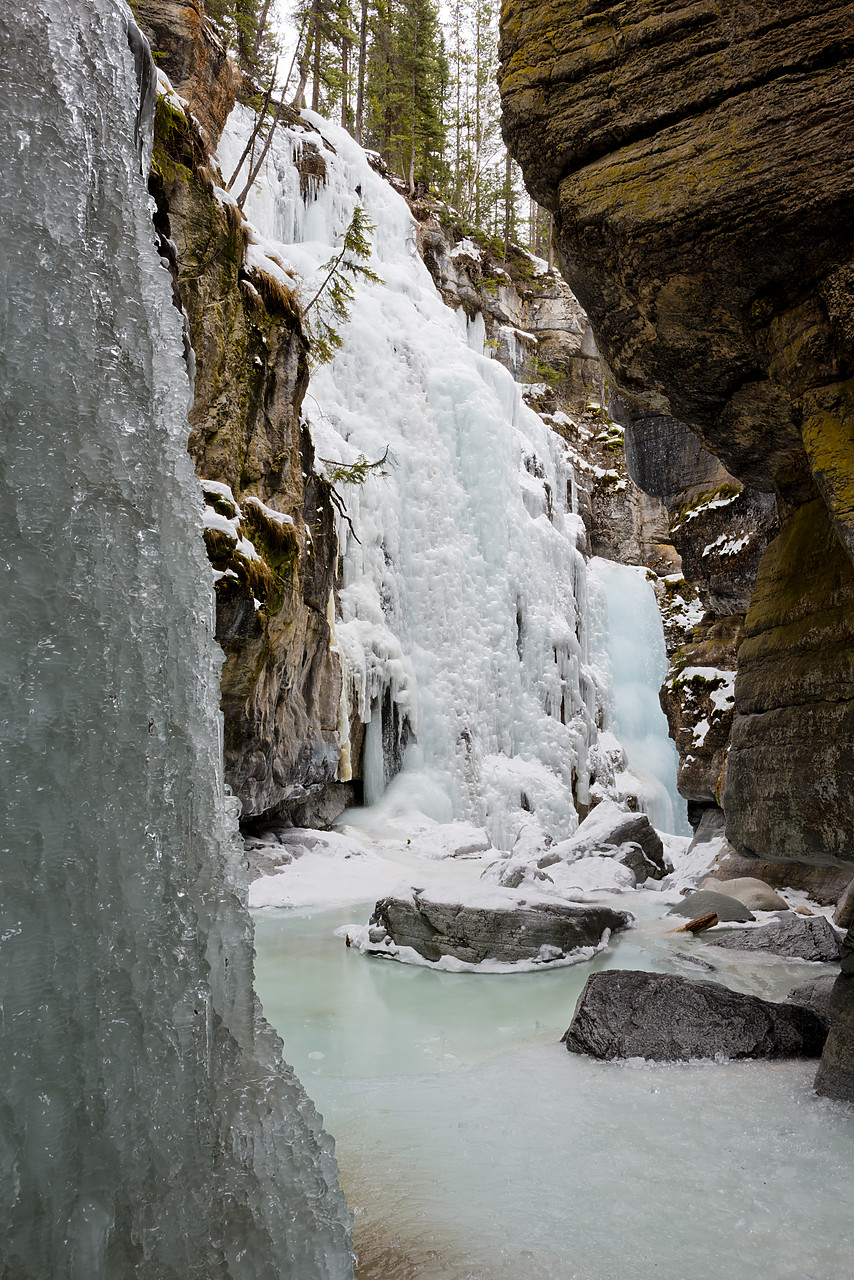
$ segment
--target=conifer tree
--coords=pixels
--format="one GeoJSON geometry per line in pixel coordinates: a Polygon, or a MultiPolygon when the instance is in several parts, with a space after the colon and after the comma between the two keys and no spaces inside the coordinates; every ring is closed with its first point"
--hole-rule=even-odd
{"type": "Polygon", "coordinates": [[[366,142],[381,152],[391,168],[406,177],[413,194],[416,181],[435,182],[443,175],[445,134],[442,106],[449,74],[443,36],[435,0],[412,0],[408,5],[396,0],[374,0],[369,16],[369,44],[365,75],[364,132],[366,142]]]}

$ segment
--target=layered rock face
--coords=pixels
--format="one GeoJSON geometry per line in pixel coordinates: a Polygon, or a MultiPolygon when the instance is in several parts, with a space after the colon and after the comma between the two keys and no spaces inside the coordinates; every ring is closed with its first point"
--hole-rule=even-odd
{"type": "Polygon", "coordinates": [[[340,757],[338,730],[341,672],[328,618],[338,551],[328,486],[314,473],[311,440],[299,419],[309,374],[298,304],[282,284],[246,261],[251,232],[237,207],[215,198],[214,184],[224,180],[210,168],[210,155],[233,103],[236,74],[193,1],[166,3],[144,0],[140,18],[158,56],[158,65],[188,99],[189,113],[161,93],[158,103],[150,187],[158,205],[155,221],[175,282],[176,302],[186,313],[193,356],[194,389],[189,450],[203,483],[212,517],[205,537],[217,577],[216,636],[226,655],[222,678],[225,777],[242,804],[244,822],[267,815],[301,818],[322,799],[325,820],[344,809],[344,796],[328,800],[336,788],[340,757]],[[231,520],[259,558],[243,555],[222,522],[231,520]]]}
{"type": "MultiPolygon", "coordinates": [[[[780,0],[773,7],[715,0],[677,4],[659,0],[508,0],[502,15],[501,81],[505,135],[536,198],[554,213],[561,268],[587,311],[618,392],[645,412],[686,423],[741,483],[776,497],[783,525],[763,556],[739,654],[732,747],[720,787],[732,844],[742,852],[812,863],[851,862],[854,797],[850,785],[854,736],[851,633],[854,612],[850,561],[854,548],[854,182],[850,162],[854,137],[854,26],[847,0],[780,0]]],[[[851,1097],[851,994],[840,978],[838,997],[849,1012],[838,1021],[818,1082],[822,1091],[851,1097]]]]}
{"type": "Polygon", "coordinates": [[[854,213],[850,156],[854,132],[854,94],[850,74],[854,43],[849,4],[827,0],[805,9],[793,0],[769,8],[710,1],[675,6],[666,3],[512,0],[504,9],[501,76],[506,136],[537,199],[554,211],[561,266],[590,316],[601,352],[621,393],[647,413],[670,416],[689,426],[742,484],[778,496],[784,519],[781,545],[772,544],[774,584],[789,600],[787,609],[747,615],[747,633],[761,632],[765,674],[776,649],[780,671],[762,681],[746,676],[736,684],[738,750],[730,757],[725,794],[729,833],[737,846],[768,856],[851,858],[844,835],[854,820],[851,795],[835,784],[852,746],[851,701],[846,679],[838,680],[841,656],[826,627],[799,639],[798,696],[782,672],[793,629],[810,630],[810,616],[836,614],[835,640],[844,641],[852,607],[822,579],[808,579],[802,557],[806,538],[836,560],[833,537],[850,553],[854,544],[854,470],[852,252],[854,213]],[[818,733],[836,745],[795,763],[792,748],[818,733]],[[785,786],[798,774],[798,789],[781,812],[779,764],[787,756],[785,786]]]}

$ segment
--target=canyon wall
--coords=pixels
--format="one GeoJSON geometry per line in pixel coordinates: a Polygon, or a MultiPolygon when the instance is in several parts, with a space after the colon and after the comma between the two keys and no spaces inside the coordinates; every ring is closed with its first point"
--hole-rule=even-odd
{"type": "Polygon", "coordinates": [[[355,794],[348,782],[340,783],[339,711],[342,676],[329,620],[338,550],[329,487],[316,472],[310,436],[301,423],[301,407],[308,381],[308,347],[292,288],[251,260],[252,231],[233,198],[221,195],[229,176],[216,172],[211,157],[241,82],[215,31],[193,0],[142,0],[139,17],[157,55],[157,65],[177,92],[159,84],[150,190],[158,205],[155,220],[164,262],[173,274],[176,303],[186,314],[194,377],[189,449],[208,504],[206,542],[216,577],[216,636],[226,655],[222,679],[225,777],[242,806],[244,826],[263,816],[307,821],[317,816],[333,819],[355,794]]]}
{"type": "Polygon", "coordinates": [[[614,389],[643,415],[671,418],[688,427],[746,490],[773,497],[781,527],[762,555],[738,653],[732,745],[717,791],[725,809],[727,836],[740,852],[821,864],[853,861],[854,796],[849,784],[854,757],[854,659],[852,655],[854,520],[854,180],[850,166],[854,129],[854,28],[847,0],[747,5],[734,0],[612,0],[509,0],[502,11],[501,83],[505,136],[536,199],[554,213],[556,245],[563,272],[588,313],[614,389]]]}

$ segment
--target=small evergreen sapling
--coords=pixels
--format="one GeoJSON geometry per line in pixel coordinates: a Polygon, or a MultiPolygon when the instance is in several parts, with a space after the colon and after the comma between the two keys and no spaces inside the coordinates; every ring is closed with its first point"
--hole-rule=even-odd
{"type": "Polygon", "coordinates": [[[370,237],[375,229],[362,207],[356,204],[349,224],[344,232],[341,250],[326,262],[322,269],[327,273],[320,287],[302,310],[303,322],[316,304],[320,304],[313,320],[306,323],[312,358],[316,364],[329,363],[342,345],[342,339],[337,325],[345,324],[350,319],[350,305],[355,297],[353,280],[358,279],[382,285],[383,280],[366,265],[371,253],[370,237]]]}

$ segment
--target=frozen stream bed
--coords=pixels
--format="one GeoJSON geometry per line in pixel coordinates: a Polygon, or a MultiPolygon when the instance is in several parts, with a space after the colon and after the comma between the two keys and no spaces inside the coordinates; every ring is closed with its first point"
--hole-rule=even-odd
{"type": "MultiPolygon", "coordinates": [[[[592,962],[552,971],[503,976],[449,973],[373,959],[346,947],[335,929],[367,919],[374,901],[320,909],[267,910],[256,913],[257,985],[267,1015],[284,1036],[288,1055],[336,1139],[343,1186],[355,1213],[361,1280],[683,1280],[755,1280],[834,1280],[849,1273],[854,1240],[848,1187],[854,1158],[854,1111],[812,1095],[813,1062],[654,1065],[638,1062],[604,1064],[569,1054],[559,1042],[589,971],[610,966],[690,973],[675,954],[704,944],[671,936],[660,894],[638,890],[611,900],[637,914],[640,924],[592,962]]],[[[831,968],[718,953],[716,978],[768,998],[780,998],[798,981],[831,968]]]]}

